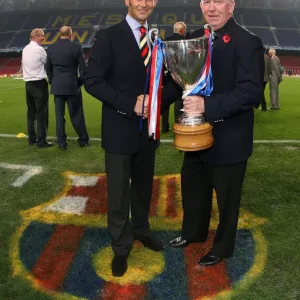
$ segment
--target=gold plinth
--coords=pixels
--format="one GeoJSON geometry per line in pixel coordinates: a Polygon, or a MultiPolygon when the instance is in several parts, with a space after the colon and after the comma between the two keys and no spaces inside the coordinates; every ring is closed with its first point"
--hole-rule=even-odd
{"type": "Polygon", "coordinates": [[[177,149],[183,151],[197,151],[206,149],[212,146],[214,141],[212,133],[212,127],[209,123],[205,123],[201,125],[192,126],[182,125],[175,123],[173,127],[173,130],[175,134],[174,144],[177,149]]]}

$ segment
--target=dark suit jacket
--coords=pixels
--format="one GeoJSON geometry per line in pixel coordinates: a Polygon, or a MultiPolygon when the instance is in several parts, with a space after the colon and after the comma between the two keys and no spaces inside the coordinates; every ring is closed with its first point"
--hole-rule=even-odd
{"type": "Polygon", "coordinates": [[[270,66],[270,57],[266,54],[264,54],[264,67],[265,65],[264,74],[264,80],[265,82],[269,82],[270,80],[270,71],[271,73],[270,66]]]}
{"type": "Polygon", "coordinates": [[[167,41],[181,40],[185,39],[185,37],[177,33],[176,33],[172,34],[172,35],[165,38],[164,40],[167,41]]]}
{"type": "MultiPolygon", "coordinates": [[[[219,37],[214,41],[214,45],[212,57],[212,71],[214,83],[214,89],[211,97],[205,97],[205,113],[208,120],[213,126],[214,144],[210,149],[200,152],[201,158],[205,163],[212,164],[228,165],[238,163],[246,160],[251,155],[253,146],[253,135],[254,115],[253,108],[260,104],[263,89],[264,69],[264,54],[262,42],[258,37],[243,28],[236,23],[234,19],[230,19],[225,26],[220,32],[219,37]],[[223,39],[223,35],[228,35],[230,39],[226,44],[223,39]]],[[[203,29],[192,32],[190,38],[203,36],[204,32],[203,29]]]]}
{"type": "Polygon", "coordinates": [[[86,68],[86,64],[84,59],[83,52],[81,45],[71,41],[67,39],[60,39],[59,41],[52,45],[48,47],[47,54],[46,70],[51,88],[51,93],[55,95],[78,95],[78,90],[82,84],[82,80],[84,72],[86,68]],[[79,71],[80,77],[77,76],[79,71]]]}
{"type": "MultiPolygon", "coordinates": [[[[141,118],[137,116],[134,111],[138,96],[144,93],[146,78],[146,71],[139,47],[136,41],[131,29],[126,20],[124,20],[118,24],[100,31],[96,34],[95,41],[90,53],[87,69],[84,77],[85,79],[84,85],[87,92],[99,100],[103,102],[102,111],[102,146],[107,152],[122,154],[129,154],[137,152],[141,148],[140,130],[139,126],[141,118]]],[[[171,83],[169,88],[164,88],[163,96],[167,103],[172,102],[174,94],[178,88],[171,83]]],[[[143,126],[145,131],[147,128],[147,120],[145,120],[143,126]]],[[[148,137],[146,141],[148,144],[148,137]]]]}

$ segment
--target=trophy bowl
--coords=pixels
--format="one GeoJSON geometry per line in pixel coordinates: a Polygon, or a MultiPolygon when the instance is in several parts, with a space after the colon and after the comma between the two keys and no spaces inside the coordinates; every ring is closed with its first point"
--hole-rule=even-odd
{"type": "MultiPolygon", "coordinates": [[[[208,45],[209,41],[209,37],[205,36],[188,40],[163,41],[164,47],[164,61],[167,68],[175,82],[180,85],[183,90],[183,94],[182,98],[184,98],[192,92],[198,84],[206,62],[209,49],[208,45]]],[[[212,133],[212,127],[206,120],[204,114],[192,114],[188,115],[184,113],[175,120],[173,130],[175,134],[174,144],[176,148],[182,151],[197,151],[206,149],[212,146],[214,141],[212,133]]]]}

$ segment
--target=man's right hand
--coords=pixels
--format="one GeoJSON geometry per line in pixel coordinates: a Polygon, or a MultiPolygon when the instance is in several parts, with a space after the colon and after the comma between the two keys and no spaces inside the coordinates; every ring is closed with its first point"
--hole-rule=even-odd
{"type": "Polygon", "coordinates": [[[143,110],[143,105],[144,95],[141,95],[137,97],[137,101],[135,106],[134,111],[138,116],[142,116],[143,113],[143,118],[147,118],[148,116],[148,111],[149,95],[145,95],[144,109],[144,113],[143,110]]]}

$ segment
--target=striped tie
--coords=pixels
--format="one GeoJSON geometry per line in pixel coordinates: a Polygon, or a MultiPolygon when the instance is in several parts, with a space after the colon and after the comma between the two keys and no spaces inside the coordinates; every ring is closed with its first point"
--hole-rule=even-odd
{"type": "Polygon", "coordinates": [[[139,28],[141,33],[140,38],[140,48],[142,57],[144,61],[144,64],[146,68],[146,70],[149,62],[150,57],[150,53],[147,41],[146,28],[143,26],[142,26],[139,28]]]}

